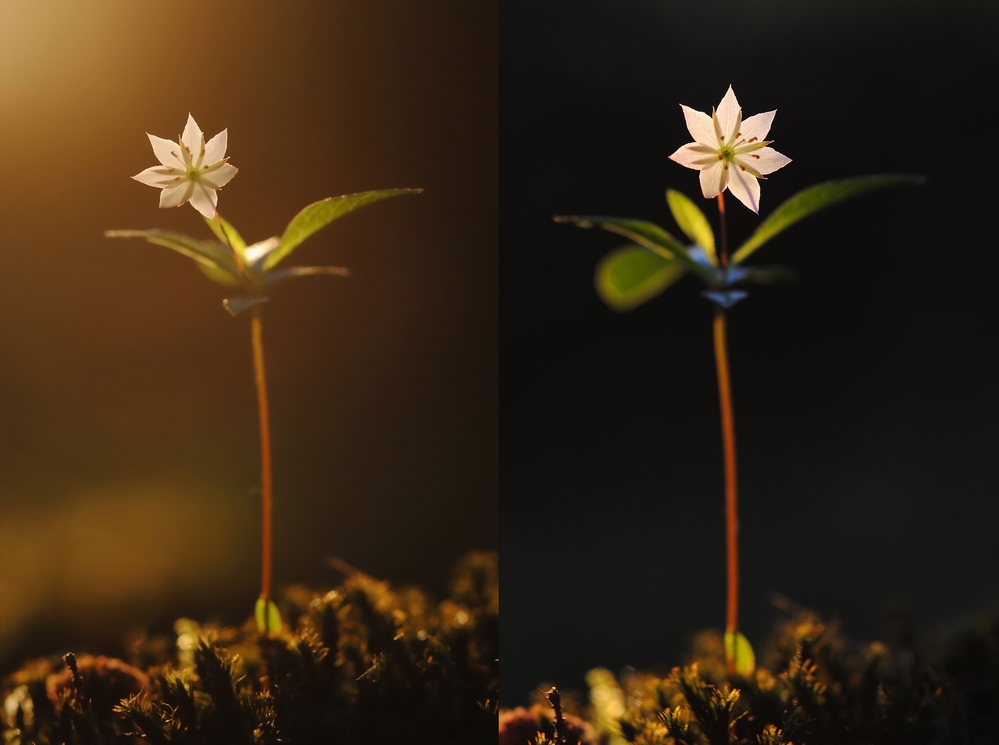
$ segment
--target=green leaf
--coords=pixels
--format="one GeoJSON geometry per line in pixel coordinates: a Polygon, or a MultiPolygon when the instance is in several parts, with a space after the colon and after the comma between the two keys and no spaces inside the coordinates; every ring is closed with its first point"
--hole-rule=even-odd
{"type": "Polygon", "coordinates": [[[346,277],[350,274],[349,269],[342,267],[320,266],[297,266],[281,269],[276,269],[269,272],[265,275],[263,283],[265,287],[269,287],[281,282],[303,276],[326,275],[346,277]]]}
{"type": "Polygon", "coordinates": [[[726,631],[724,641],[726,660],[734,659],[735,670],[740,676],[747,678],[751,676],[755,669],[755,656],[752,646],[742,633],[737,631],[726,631]]]}
{"type": "Polygon", "coordinates": [[[223,300],[223,306],[234,317],[247,310],[253,307],[261,304],[267,302],[269,298],[265,296],[250,296],[244,297],[227,298],[223,300]]]}
{"type": "Polygon", "coordinates": [[[598,227],[625,237],[637,244],[667,259],[676,258],[707,281],[709,274],[706,268],[693,259],[682,244],[674,237],[662,228],[650,222],[626,218],[599,216],[554,216],[554,220],[559,223],[571,223],[583,228],[598,227]]]}
{"type": "Polygon", "coordinates": [[[207,277],[220,284],[228,286],[241,286],[242,284],[239,278],[228,271],[216,265],[210,265],[198,262],[196,265],[201,272],[207,277]]]}
{"type": "Polygon", "coordinates": [[[282,621],[279,610],[274,602],[268,598],[262,596],[256,601],[254,614],[259,634],[270,636],[277,634],[280,630],[282,625],[282,621]]]}
{"type": "Polygon", "coordinates": [[[216,213],[217,220],[210,220],[203,215],[201,217],[219,240],[226,246],[232,246],[242,259],[243,253],[246,249],[246,242],[236,229],[221,215],[216,213]]]}
{"type": "Polygon", "coordinates": [[[687,267],[674,259],[664,257],[638,245],[627,245],[618,248],[600,261],[597,266],[594,280],[598,295],[611,309],[619,312],[628,311],[659,295],[686,272],[687,267]]]}
{"type": "Polygon", "coordinates": [[[673,190],[667,190],[666,195],[668,205],[679,228],[691,241],[701,247],[713,265],[717,265],[717,261],[713,231],[707,219],[701,210],[688,198],[680,192],[673,190]]]}
{"type": "Polygon", "coordinates": [[[409,194],[419,194],[423,189],[391,189],[365,192],[324,199],[309,205],[299,212],[290,222],[280,240],[279,246],[267,255],[263,266],[264,270],[270,269],[285,257],[308,237],[331,222],[357,209],[391,197],[409,194]]]}
{"type": "Polygon", "coordinates": [[[154,229],[155,230],[113,230],[105,231],[104,236],[111,238],[141,238],[150,243],[168,248],[192,259],[212,278],[225,284],[229,283],[220,279],[223,274],[227,274],[235,280],[234,284],[240,284],[240,275],[230,255],[223,247],[208,241],[200,241],[187,235],[154,229]]]}
{"type": "Polygon", "coordinates": [[[905,174],[887,174],[866,176],[842,180],[825,182],[806,189],[793,196],[779,206],[764,220],[750,237],[732,256],[732,263],[743,262],[752,252],[790,226],[811,214],[845,200],[877,189],[905,185],[913,185],[925,183],[925,177],[905,174]]]}
{"type": "Polygon", "coordinates": [[[222,265],[235,271],[235,266],[227,253],[223,251],[221,247],[209,242],[199,240],[186,235],[162,230],[154,229],[150,230],[109,230],[104,233],[105,237],[114,238],[141,238],[151,243],[169,248],[191,258],[200,263],[222,265]]]}

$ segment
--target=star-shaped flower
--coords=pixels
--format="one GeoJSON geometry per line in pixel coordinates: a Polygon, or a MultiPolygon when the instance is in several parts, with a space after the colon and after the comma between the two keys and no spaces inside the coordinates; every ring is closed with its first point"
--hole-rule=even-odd
{"type": "Polygon", "coordinates": [[[139,182],[161,189],[159,206],[163,208],[180,206],[189,201],[194,208],[207,218],[214,219],[216,215],[217,191],[232,179],[238,169],[227,163],[228,158],[224,157],[227,146],[227,130],[223,130],[206,143],[202,132],[190,113],[183,134],[176,143],[147,133],[155,155],[162,165],[149,168],[132,177],[139,182]]]}
{"type": "Polygon", "coordinates": [[[704,198],[711,199],[729,189],[734,196],[755,213],[759,212],[760,187],[758,179],[790,163],[790,159],[769,147],[770,141],[764,140],[770,129],[776,110],[759,114],[743,120],[741,108],[730,85],[718,108],[710,116],[681,104],[688,130],[696,142],[684,145],[671,155],[670,159],[686,167],[700,171],[700,183],[704,198]]]}

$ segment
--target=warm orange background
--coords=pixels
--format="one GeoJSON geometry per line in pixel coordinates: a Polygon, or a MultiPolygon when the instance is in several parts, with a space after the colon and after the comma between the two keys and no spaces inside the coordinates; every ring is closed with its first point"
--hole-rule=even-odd
{"type": "Polygon", "coordinates": [[[333,554],[376,576],[442,589],[449,565],[467,549],[496,547],[497,193],[496,5],[449,0],[286,2],[140,2],[136,0],[2,0],[0,13],[0,422],[0,655],[6,668],[28,654],[77,643],[114,645],[134,626],[165,623],[180,614],[238,620],[251,609],[259,583],[258,437],[247,318],[229,318],[220,305],[226,289],[205,279],[187,259],[154,245],[104,239],[104,229],[158,227],[209,237],[200,217],[191,207],[157,210],[157,191],[128,178],[155,162],[144,132],[174,139],[191,111],[208,137],[228,127],[230,161],[240,172],[220,194],[220,211],[252,242],[278,233],[301,206],[324,197],[377,188],[424,187],[426,193],[374,205],[327,228],[298,249],[291,263],[348,265],[352,278],[306,278],[276,290],[264,316],[275,456],[275,582],[335,582],[323,559],[333,554]]]}

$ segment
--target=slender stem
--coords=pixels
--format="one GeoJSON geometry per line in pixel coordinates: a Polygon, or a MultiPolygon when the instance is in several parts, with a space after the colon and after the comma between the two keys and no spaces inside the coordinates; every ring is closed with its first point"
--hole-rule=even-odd
{"type": "Polygon", "coordinates": [[[718,307],[716,311],[714,321],[714,341],[720,399],[725,475],[725,487],[728,582],[726,631],[733,632],[737,630],[738,610],[738,525],[737,502],[737,476],[735,434],[726,337],[726,317],[724,309],[718,307]]]}
{"type": "Polygon", "coordinates": [[[258,399],[261,451],[262,530],[262,578],[261,597],[270,600],[272,552],[272,482],[269,413],[263,347],[261,314],[258,306],[252,309],[251,325],[255,378],[258,399]]]}
{"type": "MultiPolygon", "coordinates": [[[[726,634],[734,633],[738,630],[739,575],[738,552],[738,508],[737,465],[734,420],[727,348],[726,319],[725,310],[719,306],[716,310],[714,320],[714,342],[721,414],[725,478],[727,571],[727,595],[726,634]]],[[[720,227],[720,263],[722,267],[727,267],[728,257],[724,196],[719,193],[718,200],[720,227]]],[[[726,667],[730,677],[735,675],[735,660],[726,644],[726,667]]]]}

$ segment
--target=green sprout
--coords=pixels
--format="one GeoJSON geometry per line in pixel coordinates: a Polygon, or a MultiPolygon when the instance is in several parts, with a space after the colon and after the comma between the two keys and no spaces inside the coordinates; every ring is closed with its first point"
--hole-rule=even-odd
{"type": "Polygon", "coordinates": [[[799,192],[777,207],[757,228],[750,237],[729,256],[726,227],[724,193],[726,189],[756,214],[759,210],[759,179],[789,163],[790,159],[768,147],[767,137],[775,112],[762,113],[744,120],[731,86],[717,109],[710,116],[682,105],[687,127],[695,141],[678,149],[670,159],[699,172],[703,197],[717,200],[719,216],[719,244],[705,214],[687,197],[674,189],[666,191],[666,200],[675,222],[691,244],[685,244],[656,224],[638,219],[601,216],[556,216],[555,221],[587,228],[598,227],[626,238],[629,242],[610,253],[596,266],[595,283],[599,296],[613,311],[630,311],[659,295],[689,272],[697,276],[707,288],[701,294],[715,304],[713,332],[721,417],[725,482],[727,572],[727,607],[724,643],[727,675],[748,677],[755,669],[755,656],[748,639],[738,630],[739,576],[738,547],[738,499],[736,445],[726,333],[726,311],[748,295],[745,284],[770,283],[793,276],[785,267],[746,266],[744,262],[759,248],[798,221],[837,203],[877,189],[925,182],[922,176],[890,174],[865,176],[821,183],[799,192]]]}
{"type": "Polygon", "coordinates": [[[261,592],[255,606],[255,621],[261,634],[272,635],[281,630],[281,616],[271,594],[273,492],[272,487],[269,411],[264,360],[261,305],[269,300],[267,293],[278,284],[304,276],[322,275],[346,277],[349,269],[330,266],[278,266],[306,239],[335,220],[363,207],[391,197],[420,193],[423,189],[393,189],[363,192],[324,199],[308,205],[293,217],[281,235],[248,245],[238,231],[216,211],[218,190],[232,179],[237,171],[224,156],[227,145],[227,130],[223,131],[207,142],[190,113],[183,135],[174,142],[148,134],[154,153],[162,165],[151,167],[132,178],[161,190],[160,207],[179,207],[188,201],[202,216],[216,239],[202,240],[184,234],[156,229],[144,230],[108,230],[104,235],[111,238],[141,238],[150,243],[168,248],[190,258],[207,277],[227,287],[239,288],[242,294],[223,300],[223,306],[233,316],[251,310],[251,335],[258,406],[261,449],[262,539],[261,592]]]}

